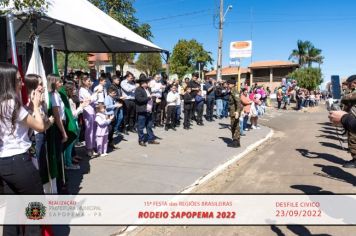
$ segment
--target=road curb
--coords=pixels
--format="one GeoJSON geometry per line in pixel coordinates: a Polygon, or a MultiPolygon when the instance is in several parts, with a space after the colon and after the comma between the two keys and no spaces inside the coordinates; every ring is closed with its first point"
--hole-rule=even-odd
{"type": "MultiPolygon", "coordinates": [[[[255,149],[271,138],[272,138],[274,134],[274,130],[270,128],[270,132],[263,138],[251,144],[241,153],[235,156],[229,160],[222,164],[218,166],[208,174],[201,177],[192,184],[177,193],[177,194],[182,193],[190,193],[199,186],[208,181],[219,174],[232,164],[238,161],[250,153],[255,149]]],[[[133,231],[142,226],[129,226],[112,235],[118,235],[123,236],[127,235],[133,231]]]]}

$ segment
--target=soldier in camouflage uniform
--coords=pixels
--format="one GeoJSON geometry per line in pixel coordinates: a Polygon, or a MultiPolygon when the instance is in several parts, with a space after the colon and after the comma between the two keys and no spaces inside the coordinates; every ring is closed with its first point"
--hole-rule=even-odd
{"type": "Polygon", "coordinates": [[[236,81],[232,79],[228,81],[228,82],[231,93],[229,99],[229,111],[231,123],[232,141],[228,146],[231,147],[236,148],[240,147],[240,135],[239,118],[242,110],[242,106],[240,98],[240,94],[237,89],[236,86],[236,81]]]}
{"type": "MultiPolygon", "coordinates": [[[[349,93],[344,95],[341,101],[343,105],[343,110],[356,117],[356,75],[352,75],[354,76],[350,76],[347,80],[349,91],[348,90],[349,93]]],[[[351,130],[347,130],[347,138],[349,150],[350,154],[351,152],[352,160],[347,162],[343,165],[343,167],[350,168],[356,168],[356,131],[351,130]]]]}

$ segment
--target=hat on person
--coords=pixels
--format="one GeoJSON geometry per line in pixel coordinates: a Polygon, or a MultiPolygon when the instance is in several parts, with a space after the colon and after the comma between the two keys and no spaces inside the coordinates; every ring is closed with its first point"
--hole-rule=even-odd
{"type": "Polygon", "coordinates": [[[200,78],[199,77],[199,73],[198,72],[194,72],[193,74],[192,72],[192,77],[200,78]]]}
{"type": "Polygon", "coordinates": [[[236,84],[236,80],[232,79],[230,79],[226,81],[228,82],[226,83],[231,84],[236,84]]]}
{"type": "Polygon", "coordinates": [[[146,83],[150,81],[150,78],[147,78],[145,74],[141,73],[143,74],[140,74],[139,79],[138,78],[137,83],[141,84],[142,83],[146,83]]]}
{"type": "Polygon", "coordinates": [[[355,79],[356,81],[356,75],[351,75],[351,76],[347,78],[346,82],[350,83],[354,81],[355,79]]]}

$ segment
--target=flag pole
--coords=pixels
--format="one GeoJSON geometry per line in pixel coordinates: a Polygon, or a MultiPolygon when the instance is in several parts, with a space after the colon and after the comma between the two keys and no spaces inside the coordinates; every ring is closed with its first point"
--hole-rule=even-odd
{"type": "Polygon", "coordinates": [[[17,54],[16,47],[16,41],[15,37],[13,21],[14,19],[12,14],[10,12],[7,16],[9,30],[10,36],[11,44],[12,60],[14,65],[18,66],[17,54]]]}
{"type": "Polygon", "coordinates": [[[54,51],[54,47],[55,46],[51,45],[51,51],[52,65],[52,73],[55,74],[56,73],[55,68],[55,58],[54,51]]]}
{"type": "Polygon", "coordinates": [[[238,92],[240,92],[241,78],[241,67],[240,66],[241,62],[239,57],[237,64],[238,62],[238,73],[237,88],[238,92]]]}

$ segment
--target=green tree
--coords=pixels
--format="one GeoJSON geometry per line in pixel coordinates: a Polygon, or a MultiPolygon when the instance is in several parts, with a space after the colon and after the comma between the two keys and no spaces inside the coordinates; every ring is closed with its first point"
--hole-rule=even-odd
{"type": "MultiPolygon", "coordinates": [[[[47,8],[48,2],[47,0],[14,0],[13,3],[15,9],[19,11],[27,8],[32,8],[38,10],[42,9],[43,8],[47,8]]],[[[10,0],[1,0],[0,3],[0,7],[5,7],[9,6],[10,0]]]]}
{"type": "Polygon", "coordinates": [[[136,64],[137,68],[143,71],[148,75],[152,75],[158,72],[162,67],[162,62],[161,57],[159,53],[141,53],[139,56],[137,62],[136,60],[136,64]]]}
{"type": "MultiPolygon", "coordinates": [[[[141,36],[148,40],[152,40],[153,36],[150,25],[148,24],[139,24],[138,20],[135,16],[136,11],[133,5],[134,0],[88,0],[104,12],[109,15],[114,19],[141,36]]],[[[116,62],[120,67],[120,71],[123,72],[123,68],[125,63],[132,63],[134,58],[134,53],[114,53],[110,55],[110,58],[113,62],[113,66],[116,67],[116,62]]]]}
{"type": "MultiPolygon", "coordinates": [[[[89,65],[88,64],[88,54],[86,53],[70,53],[68,56],[68,67],[75,69],[88,69],[89,65]]],[[[57,52],[57,61],[58,67],[59,69],[63,69],[65,66],[65,53],[61,52],[57,52]]]]}
{"type": "Polygon", "coordinates": [[[309,90],[313,90],[317,88],[323,82],[321,68],[316,68],[308,67],[306,68],[301,68],[296,70],[287,76],[291,78],[297,80],[299,88],[300,87],[305,88],[309,90]]]}
{"type": "Polygon", "coordinates": [[[206,51],[201,43],[198,42],[194,39],[187,41],[183,39],[178,41],[173,50],[172,56],[170,60],[170,67],[173,73],[178,74],[179,78],[182,78],[185,74],[195,72],[195,67],[197,62],[200,61],[205,63],[205,65],[212,64],[213,60],[211,56],[211,52],[206,51]]]}
{"type": "Polygon", "coordinates": [[[308,64],[308,67],[312,67],[313,62],[314,63],[318,63],[319,65],[323,63],[324,58],[321,54],[323,50],[316,48],[315,47],[310,41],[306,41],[298,40],[297,43],[297,49],[294,49],[289,57],[289,61],[291,59],[297,59],[300,66],[303,67],[308,64]]]}

